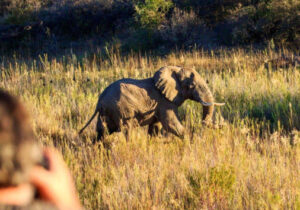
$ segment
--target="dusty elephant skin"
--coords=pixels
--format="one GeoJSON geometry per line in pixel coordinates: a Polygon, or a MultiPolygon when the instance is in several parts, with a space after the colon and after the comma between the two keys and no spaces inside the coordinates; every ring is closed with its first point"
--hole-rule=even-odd
{"type": "Polygon", "coordinates": [[[94,114],[84,127],[80,130],[79,135],[86,128],[98,113],[97,132],[98,133],[97,140],[100,140],[104,135],[104,122],[107,126],[109,134],[120,130],[124,126],[128,126],[133,124],[142,126],[149,125],[148,133],[151,135],[157,133],[157,124],[161,123],[164,129],[180,137],[184,135],[184,128],[178,118],[178,108],[186,99],[190,99],[199,102],[203,105],[203,123],[210,123],[211,121],[215,105],[223,105],[225,104],[215,103],[211,92],[205,82],[197,72],[192,69],[173,66],[161,67],[151,78],[141,80],[131,79],[122,79],[113,83],[106,88],[100,96],[94,114]]]}

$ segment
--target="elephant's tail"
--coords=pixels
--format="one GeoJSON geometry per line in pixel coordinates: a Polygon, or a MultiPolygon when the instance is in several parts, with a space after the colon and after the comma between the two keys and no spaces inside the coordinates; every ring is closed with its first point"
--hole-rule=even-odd
{"type": "Polygon", "coordinates": [[[90,124],[99,111],[97,110],[99,109],[96,109],[93,115],[83,128],[79,131],[79,134],[81,134],[86,127],[90,124]]]}

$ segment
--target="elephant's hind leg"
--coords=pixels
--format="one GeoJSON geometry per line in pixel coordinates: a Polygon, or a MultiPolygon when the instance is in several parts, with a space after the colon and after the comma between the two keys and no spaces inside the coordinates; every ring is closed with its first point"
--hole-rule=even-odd
{"type": "Polygon", "coordinates": [[[106,119],[106,124],[108,129],[108,133],[111,134],[115,132],[121,131],[120,130],[120,120],[116,118],[108,117],[106,119]]]}
{"type": "Polygon", "coordinates": [[[99,141],[103,139],[104,135],[104,128],[102,120],[100,114],[98,116],[97,127],[96,125],[97,137],[97,141],[99,141]]]}
{"type": "Polygon", "coordinates": [[[97,127],[97,133],[98,133],[97,137],[97,141],[98,141],[104,138],[104,137],[107,133],[110,134],[114,133],[115,132],[120,131],[120,126],[115,123],[112,119],[105,117],[104,116],[105,124],[106,126],[103,125],[103,122],[99,114],[98,118],[97,127]]]}

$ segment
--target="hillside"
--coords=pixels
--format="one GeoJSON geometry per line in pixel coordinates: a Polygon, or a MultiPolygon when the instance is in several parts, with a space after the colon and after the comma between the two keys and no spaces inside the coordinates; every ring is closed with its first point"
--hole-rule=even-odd
{"type": "Polygon", "coordinates": [[[13,51],[28,49],[36,54],[46,52],[54,54],[69,48],[78,49],[87,48],[97,50],[103,50],[106,46],[118,48],[123,52],[138,51],[155,51],[163,55],[174,49],[182,49],[189,50],[195,48],[215,49],[222,47],[247,46],[265,47],[270,45],[276,48],[286,47],[297,51],[300,46],[300,2],[296,0],[257,0],[253,1],[247,0],[215,0],[211,1],[201,0],[166,0],[90,0],[86,1],[80,0],[65,0],[61,1],[55,0],[2,0],[0,4],[0,36],[2,52],[7,52],[7,48],[13,51]]]}

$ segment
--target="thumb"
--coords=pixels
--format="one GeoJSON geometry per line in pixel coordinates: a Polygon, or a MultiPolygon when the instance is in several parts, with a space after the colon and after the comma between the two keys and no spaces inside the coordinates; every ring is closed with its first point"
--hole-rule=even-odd
{"type": "Polygon", "coordinates": [[[47,171],[47,170],[40,166],[35,166],[32,170],[32,171],[30,175],[30,182],[36,187],[43,197],[49,197],[50,195],[49,189],[49,185],[51,185],[52,176],[51,172],[47,171]]]}

